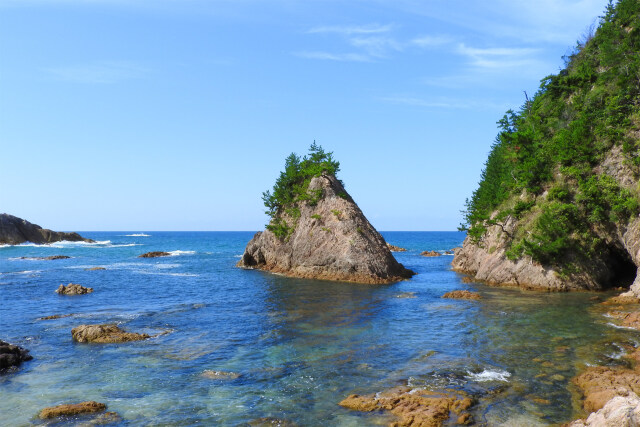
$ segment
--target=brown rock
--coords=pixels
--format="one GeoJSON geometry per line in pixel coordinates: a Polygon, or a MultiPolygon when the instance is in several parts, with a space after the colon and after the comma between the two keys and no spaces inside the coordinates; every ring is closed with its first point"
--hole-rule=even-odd
{"type": "Polygon", "coordinates": [[[243,255],[237,266],[244,268],[253,268],[294,277],[353,282],[371,284],[383,284],[399,281],[411,277],[414,273],[403,266],[394,258],[382,236],[376,231],[353,200],[346,192],[341,182],[332,175],[324,175],[310,179],[309,190],[310,194],[315,192],[322,195],[315,205],[305,201],[299,201],[296,206],[300,215],[292,216],[285,211],[277,213],[277,220],[285,221],[291,231],[286,237],[279,238],[269,229],[257,233],[247,245],[243,255]]]}
{"type": "Polygon", "coordinates": [[[93,271],[106,270],[106,268],[104,267],[93,267],[91,268],[86,268],[85,271],[93,271]]]}
{"type": "Polygon", "coordinates": [[[61,284],[55,292],[61,295],[78,295],[87,294],[93,292],[93,288],[85,287],[78,284],[69,283],[67,286],[61,284]]]}
{"type": "Polygon", "coordinates": [[[68,314],[64,315],[52,315],[39,318],[36,320],[51,320],[69,317],[70,317],[74,314],[68,314]]]}
{"type": "Polygon", "coordinates": [[[145,253],[141,255],[137,256],[140,258],[151,258],[160,257],[171,256],[171,254],[167,252],[159,251],[153,251],[151,252],[145,253]]]}
{"type": "Polygon", "coordinates": [[[43,419],[48,419],[63,416],[70,416],[82,414],[87,414],[101,412],[106,410],[106,406],[105,404],[93,401],[86,401],[75,404],[64,404],[53,407],[46,408],[40,411],[39,417],[43,419]]]}
{"type": "Polygon", "coordinates": [[[406,250],[407,249],[403,248],[387,243],[387,246],[391,252],[405,252],[406,250]]]}
{"type": "Polygon", "coordinates": [[[462,299],[469,300],[480,300],[482,297],[478,293],[472,292],[465,290],[454,290],[456,291],[451,291],[446,293],[441,297],[443,298],[462,299]]]}
{"type": "Polygon", "coordinates": [[[640,299],[633,295],[617,295],[619,296],[612,297],[601,303],[604,305],[617,305],[636,304],[640,303],[640,299]]]}
{"type": "Polygon", "coordinates": [[[10,369],[18,366],[24,361],[28,361],[34,358],[29,354],[29,350],[27,350],[19,346],[10,344],[4,341],[0,340],[0,374],[10,369]]]}
{"type": "Polygon", "coordinates": [[[442,254],[436,251],[424,251],[420,253],[421,256],[430,257],[437,257],[442,256],[442,254]]]}
{"type": "Polygon", "coordinates": [[[72,329],[72,337],[76,342],[86,343],[90,342],[95,343],[119,343],[142,340],[149,338],[151,337],[147,334],[143,334],[127,332],[124,331],[114,324],[105,324],[101,325],[81,325],[72,329]]]}
{"type": "Polygon", "coordinates": [[[236,379],[240,377],[240,373],[230,372],[210,370],[205,370],[202,374],[203,377],[210,379],[232,380],[236,379]]]}
{"type": "Polygon", "coordinates": [[[625,312],[615,311],[608,314],[612,317],[621,320],[621,324],[622,326],[636,329],[640,329],[640,311],[630,312],[625,312]]]}
{"type": "Polygon", "coordinates": [[[597,367],[590,367],[572,380],[582,390],[584,397],[584,409],[589,412],[593,412],[600,409],[611,399],[616,396],[620,395],[624,396],[630,392],[640,393],[640,372],[633,370],[620,367],[613,367],[599,366],[597,367]]]}
{"type": "Polygon", "coordinates": [[[413,426],[436,427],[440,426],[451,417],[452,413],[459,415],[458,420],[470,422],[470,417],[465,416],[466,412],[474,403],[472,399],[459,394],[433,392],[428,390],[418,389],[413,390],[407,387],[399,387],[372,395],[350,395],[338,404],[342,406],[353,410],[370,412],[368,411],[387,410],[398,417],[397,426],[413,426]]]}

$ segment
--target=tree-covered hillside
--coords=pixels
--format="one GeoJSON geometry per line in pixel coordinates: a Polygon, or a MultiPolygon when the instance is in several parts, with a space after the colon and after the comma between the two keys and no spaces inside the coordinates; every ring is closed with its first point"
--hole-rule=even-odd
{"type": "Polygon", "coordinates": [[[498,123],[500,129],[487,160],[478,187],[466,204],[464,228],[473,242],[480,245],[488,227],[516,220],[518,225],[508,236],[508,257],[515,260],[527,255],[545,265],[557,265],[570,273],[577,259],[587,259],[606,249],[602,230],[611,230],[638,215],[640,189],[637,184],[640,173],[640,0],[621,0],[608,5],[595,34],[587,34],[565,60],[566,67],[557,74],[543,78],[539,91],[516,112],[509,110],[498,123]],[[622,169],[631,173],[633,186],[621,185],[620,177],[610,173],[602,166],[614,155],[621,159],[622,169]]]}

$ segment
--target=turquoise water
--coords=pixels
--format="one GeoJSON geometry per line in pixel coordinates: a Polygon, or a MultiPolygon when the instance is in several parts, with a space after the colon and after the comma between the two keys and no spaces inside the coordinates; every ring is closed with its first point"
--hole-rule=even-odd
{"type": "Polygon", "coordinates": [[[400,384],[464,390],[480,399],[473,413],[477,422],[492,425],[546,425],[565,421],[575,415],[569,381],[584,364],[620,363],[623,344],[639,345],[639,333],[614,327],[590,299],[594,293],[552,294],[493,288],[461,282],[462,276],[450,270],[451,256],[428,258],[418,256],[422,250],[447,250],[462,244],[463,232],[384,232],[387,241],[410,250],[394,254],[401,263],[419,274],[412,279],[385,287],[295,279],[234,267],[253,232],[148,232],[148,236],[127,236],[132,232],[87,233],[83,234],[100,242],[92,245],[68,243],[39,246],[0,247],[0,338],[30,349],[35,360],[25,363],[18,372],[0,376],[0,426],[17,426],[37,423],[35,416],[43,407],[85,400],[101,401],[124,418],[120,425],[242,425],[267,416],[305,425],[365,426],[385,424],[389,420],[378,413],[360,413],[341,408],[337,403],[351,393],[374,393],[400,384]],[[159,335],[146,341],[114,345],[72,343],[70,330],[77,325],[115,322],[127,330],[159,335]],[[61,297],[53,292],[61,284],[72,282],[95,288],[91,295],[61,297]],[[466,288],[483,294],[481,302],[440,299],[443,292],[466,288]],[[211,379],[201,376],[205,369],[238,373],[235,379],[211,379]],[[140,260],[137,255],[153,250],[174,251],[171,257],[140,260]],[[21,256],[69,255],[72,259],[49,261],[21,260],[21,256]],[[36,320],[54,314],[73,316],[52,320],[36,320]],[[84,271],[102,265],[106,271],[84,271]]]}

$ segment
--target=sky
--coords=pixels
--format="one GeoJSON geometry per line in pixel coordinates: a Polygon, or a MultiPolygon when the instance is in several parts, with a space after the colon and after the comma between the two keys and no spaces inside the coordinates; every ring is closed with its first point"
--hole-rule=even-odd
{"type": "Polygon", "coordinates": [[[52,229],[64,231],[261,230],[267,221],[260,195],[272,187],[291,151],[303,155],[314,140],[341,162],[340,179],[373,225],[380,230],[455,230],[462,220],[463,204],[476,188],[485,159],[498,131],[496,123],[509,108],[518,109],[539,87],[541,78],[561,70],[563,57],[603,12],[608,0],[270,0],[0,0],[0,210],[52,229]]]}

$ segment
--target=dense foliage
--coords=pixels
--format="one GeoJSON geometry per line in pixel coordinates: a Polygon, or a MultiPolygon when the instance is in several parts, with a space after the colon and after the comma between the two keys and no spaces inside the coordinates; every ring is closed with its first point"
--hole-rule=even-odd
{"type": "Polygon", "coordinates": [[[490,225],[503,225],[509,219],[517,219],[520,223],[511,239],[509,255],[513,260],[527,255],[544,264],[565,264],[573,257],[591,255],[601,247],[597,229],[628,220],[638,213],[638,195],[618,185],[615,179],[602,173],[598,166],[613,148],[623,151],[628,166],[637,176],[640,169],[640,43],[640,2],[636,0],[620,0],[616,3],[610,2],[595,34],[586,34],[571,54],[565,57],[565,69],[543,79],[539,90],[531,100],[527,100],[518,112],[508,111],[498,123],[500,130],[485,164],[478,187],[466,204],[464,228],[478,245],[490,225]]]}
{"type": "Polygon", "coordinates": [[[339,162],[333,159],[333,152],[327,152],[314,142],[309,149],[309,153],[302,158],[292,152],[286,159],[284,171],[280,173],[272,190],[264,192],[262,198],[268,214],[272,219],[266,228],[280,238],[286,238],[292,233],[295,227],[295,223],[300,216],[299,203],[305,202],[313,206],[317,204],[322,194],[322,189],[309,190],[310,179],[323,175],[330,175],[335,176],[339,170],[339,162]],[[289,218],[289,222],[293,222],[293,224],[288,223],[285,216],[289,218]]]}

